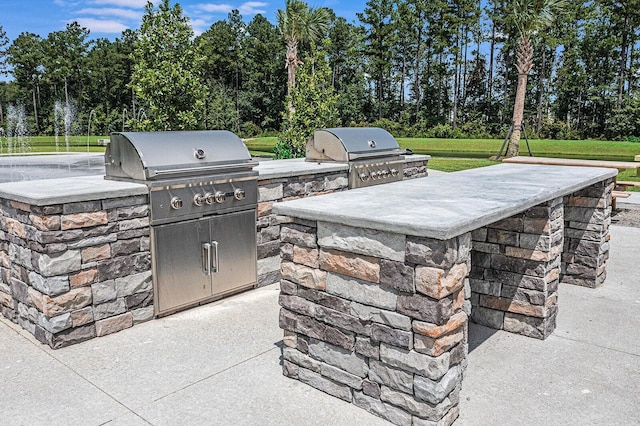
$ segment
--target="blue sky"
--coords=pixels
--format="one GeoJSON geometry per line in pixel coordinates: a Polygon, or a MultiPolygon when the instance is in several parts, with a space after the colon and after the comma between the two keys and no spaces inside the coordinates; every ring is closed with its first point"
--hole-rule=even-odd
{"type": "MultiPolygon", "coordinates": [[[[105,37],[111,39],[118,37],[124,29],[138,29],[147,0],[0,0],[0,24],[6,32],[11,43],[22,32],[35,33],[45,38],[50,32],[64,30],[66,23],[76,21],[91,31],[90,38],[105,37]]],[[[209,28],[212,23],[226,18],[231,9],[238,9],[246,22],[257,14],[261,14],[274,23],[276,10],[284,8],[285,0],[253,0],[249,1],[227,0],[172,0],[171,4],[179,3],[182,7],[185,15],[190,18],[194,31],[198,34],[209,28]]],[[[356,12],[363,12],[367,0],[308,0],[308,4],[313,7],[325,6],[334,10],[336,15],[344,17],[349,21],[356,21],[356,12]]]]}

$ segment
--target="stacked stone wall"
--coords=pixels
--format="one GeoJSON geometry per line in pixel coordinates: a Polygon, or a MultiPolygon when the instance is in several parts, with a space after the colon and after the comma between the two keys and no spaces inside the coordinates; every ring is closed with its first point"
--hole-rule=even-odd
{"type": "Polygon", "coordinates": [[[472,269],[470,277],[473,321],[486,326],[532,337],[544,339],[553,332],[558,309],[557,290],[559,283],[573,284],[594,288],[602,284],[606,276],[606,264],[609,254],[609,247],[613,178],[590,186],[565,197],[556,199],[530,209],[523,213],[473,231],[472,269]]]}
{"type": "Polygon", "coordinates": [[[611,196],[615,181],[611,179],[591,186],[564,198],[565,212],[565,248],[562,258],[562,265],[561,282],[593,288],[600,286],[606,278],[605,266],[609,256],[609,228],[611,221],[612,200],[611,196]]]}
{"type": "Polygon", "coordinates": [[[468,301],[465,297],[471,240],[470,234],[443,241],[322,223],[297,220],[281,223],[282,265],[280,327],[284,329],[283,373],[399,425],[449,425],[458,417],[459,394],[468,351],[467,332],[468,301]]]}
{"type": "MultiPolygon", "coordinates": [[[[404,169],[404,179],[410,179],[422,177],[426,177],[428,174],[427,165],[427,161],[423,160],[419,160],[417,161],[406,161],[404,169]]],[[[412,157],[408,157],[409,159],[412,157]]]]}
{"type": "Polygon", "coordinates": [[[554,330],[557,311],[557,290],[559,281],[561,257],[563,246],[563,207],[562,198],[558,198],[509,218],[473,231],[472,270],[470,275],[472,311],[472,321],[491,327],[529,336],[544,339],[554,330]]]}
{"type": "Polygon", "coordinates": [[[41,206],[32,205],[4,199],[0,201],[0,307],[4,316],[19,324],[42,342],[56,348],[112,333],[153,318],[153,296],[149,242],[148,199],[146,195],[41,206]]]}

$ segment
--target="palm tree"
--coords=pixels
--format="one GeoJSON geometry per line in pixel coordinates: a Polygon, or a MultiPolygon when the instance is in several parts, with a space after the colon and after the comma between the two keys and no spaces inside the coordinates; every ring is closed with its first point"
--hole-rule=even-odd
{"type": "Polygon", "coordinates": [[[520,41],[517,47],[516,58],[516,66],[518,73],[517,87],[512,120],[513,129],[505,157],[512,157],[518,155],[521,132],[528,75],[533,65],[533,50],[532,37],[536,36],[538,31],[548,28],[553,22],[556,14],[561,11],[566,4],[566,0],[516,0],[512,2],[512,12],[510,17],[518,30],[520,35],[520,41]]]}
{"type": "MultiPolygon", "coordinates": [[[[291,92],[291,88],[295,87],[295,75],[298,65],[302,64],[298,57],[298,44],[301,42],[314,42],[318,40],[328,31],[330,18],[328,9],[324,8],[311,8],[305,2],[298,0],[286,0],[285,10],[279,9],[277,12],[277,22],[279,31],[286,43],[286,56],[285,67],[288,72],[288,96],[291,92]]],[[[293,108],[289,104],[289,111],[293,108]]]]}

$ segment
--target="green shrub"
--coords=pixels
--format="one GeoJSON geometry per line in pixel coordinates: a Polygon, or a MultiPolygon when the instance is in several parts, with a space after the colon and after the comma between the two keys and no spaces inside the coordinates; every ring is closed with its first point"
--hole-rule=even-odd
{"type": "Polygon", "coordinates": [[[239,136],[243,138],[249,138],[260,137],[263,133],[261,128],[253,122],[246,122],[241,125],[239,136]]]}
{"type": "Polygon", "coordinates": [[[571,130],[570,126],[567,123],[560,120],[545,120],[542,124],[540,131],[537,135],[542,139],[554,139],[558,140],[571,139],[579,139],[579,135],[576,135],[577,132],[571,130]]]}
{"type": "Polygon", "coordinates": [[[383,118],[373,122],[371,126],[376,127],[382,128],[390,133],[395,137],[405,137],[405,130],[401,124],[391,120],[383,118]]]}
{"type": "Polygon", "coordinates": [[[474,120],[465,123],[460,127],[460,131],[465,134],[467,138],[480,139],[487,139],[492,138],[492,136],[485,124],[480,120],[474,120]]]}
{"type": "Polygon", "coordinates": [[[426,132],[425,137],[437,138],[454,139],[460,139],[464,138],[464,134],[458,129],[454,129],[448,124],[438,124],[426,132]]]}
{"type": "Polygon", "coordinates": [[[280,135],[274,149],[275,157],[280,159],[297,158],[305,157],[306,144],[307,140],[313,132],[313,128],[310,132],[307,129],[296,126],[288,126],[280,135]]]}

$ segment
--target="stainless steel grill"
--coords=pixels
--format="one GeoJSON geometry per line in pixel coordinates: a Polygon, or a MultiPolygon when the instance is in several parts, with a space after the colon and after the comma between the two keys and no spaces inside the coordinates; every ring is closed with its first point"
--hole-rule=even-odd
{"type": "Polygon", "coordinates": [[[382,128],[329,128],[316,130],[306,144],[306,160],[317,162],[339,162],[349,164],[349,188],[356,188],[402,180],[404,168],[404,155],[406,151],[401,149],[393,136],[382,128]]]}
{"type": "Polygon", "coordinates": [[[149,205],[150,209],[152,270],[154,289],[155,315],[164,315],[198,304],[210,301],[255,285],[257,281],[256,238],[257,172],[252,170],[255,165],[245,145],[235,134],[225,131],[186,131],[182,132],[140,132],[113,133],[105,154],[105,179],[145,183],[149,189],[149,205]]]}
{"type": "Polygon", "coordinates": [[[175,180],[180,177],[191,177],[250,170],[257,164],[252,161],[249,152],[237,135],[227,131],[177,131],[175,132],[133,132],[113,133],[105,154],[106,158],[105,170],[108,178],[113,179],[144,182],[165,179],[175,180]]]}

